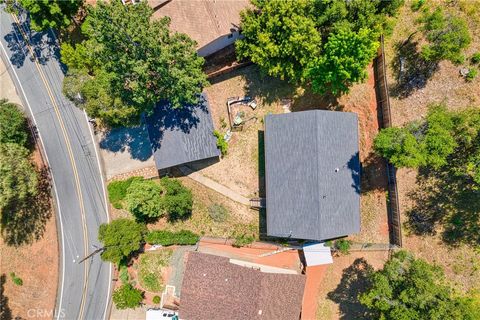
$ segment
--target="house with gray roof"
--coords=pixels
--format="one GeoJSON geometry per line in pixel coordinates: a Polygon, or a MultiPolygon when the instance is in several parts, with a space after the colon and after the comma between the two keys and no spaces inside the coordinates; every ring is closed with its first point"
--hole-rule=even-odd
{"type": "Polygon", "coordinates": [[[360,168],[358,138],[358,117],[355,113],[314,110],[283,114],[267,115],[265,119],[265,164],[267,232],[268,236],[322,241],[360,232],[360,168]]]}
{"type": "Polygon", "coordinates": [[[168,101],[158,102],[152,115],[147,118],[147,123],[148,133],[156,166],[159,172],[179,165],[206,160],[218,160],[220,153],[216,144],[216,139],[213,133],[213,123],[208,102],[205,95],[201,95],[199,104],[193,105],[186,105],[176,109],[171,107],[168,101]]]}

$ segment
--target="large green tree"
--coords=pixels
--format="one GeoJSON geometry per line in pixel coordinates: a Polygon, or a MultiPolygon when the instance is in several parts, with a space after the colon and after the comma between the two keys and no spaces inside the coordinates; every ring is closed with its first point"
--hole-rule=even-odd
{"type": "Polygon", "coordinates": [[[349,88],[353,83],[360,82],[367,78],[366,67],[372,60],[375,56],[379,43],[374,40],[374,33],[369,29],[361,29],[357,32],[347,28],[343,28],[330,35],[324,47],[322,55],[316,60],[311,69],[309,75],[312,80],[312,86],[313,90],[322,94],[329,91],[336,95],[348,92],[349,88]]]}
{"type": "Polygon", "coordinates": [[[187,188],[181,184],[182,183],[178,180],[166,177],[162,178],[160,183],[164,189],[163,196],[163,205],[164,209],[168,214],[169,220],[174,220],[184,218],[191,213],[193,204],[193,200],[191,191],[187,188]]]}
{"type": "Polygon", "coordinates": [[[123,285],[113,292],[112,299],[116,307],[121,310],[123,309],[134,308],[139,306],[143,299],[143,292],[140,290],[135,288],[129,283],[123,285]]]}
{"type": "Polygon", "coordinates": [[[15,143],[25,147],[28,139],[28,132],[27,123],[26,119],[24,115],[18,108],[15,104],[11,103],[4,99],[0,99],[0,143],[15,143]]]}
{"type": "Polygon", "coordinates": [[[20,145],[12,143],[0,143],[0,212],[7,206],[17,206],[23,204],[30,198],[37,194],[38,176],[34,166],[30,161],[29,157],[29,153],[27,149],[20,145]]]}
{"type": "Polygon", "coordinates": [[[82,4],[84,0],[20,0],[20,5],[24,8],[29,11],[30,15],[32,28],[37,31],[45,30],[50,28],[59,29],[65,28],[69,26],[72,20],[72,18],[77,12],[79,8],[82,4]]]}
{"type": "Polygon", "coordinates": [[[62,44],[62,60],[70,68],[64,83],[64,93],[79,106],[85,109],[90,116],[100,118],[109,125],[131,124],[139,121],[139,117],[143,112],[150,113],[158,100],[167,99],[175,107],[198,102],[199,94],[207,82],[202,67],[204,60],[198,56],[195,49],[196,43],[185,34],[169,32],[169,17],[158,20],[152,20],[153,11],[145,1],[132,6],[123,6],[120,0],[113,0],[108,3],[100,1],[93,7],[89,7],[87,19],[82,26],[82,33],[87,39],[78,44],[62,44]]]}
{"type": "Polygon", "coordinates": [[[431,61],[439,61],[445,59],[449,60],[455,63],[461,63],[464,59],[461,51],[470,45],[471,39],[466,22],[461,18],[448,13],[446,15],[440,6],[431,12],[427,11],[421,21],[423,23],[422,28],[429,43],[422,48],[422,54],[425,59],[431,61]]]}
{"type": "Polygon", "coordinates": [[[254,9],[248,9],[241,14],[242,20],[242,34],[244,38],[236,42],[237,55],[242,59],[249,58],[265,72],[270,75],[294,82],[305,81],[307,65],[320,53],[321,37],[316,28],[313,16],[313,7],[309,0],[275,0],[271,1],[253,0],[254,9]]]}
{"type": "Polygon", "coordinates": [[[409,253],[405,251],[399,251],[392,255],[381,270],[373,272],[370,276],[370,283],[365,292],[359,298],[360,302],[371,310],[373,319],[409,320],[432,319],[448,319],[469,320],[478,319],[480,312],[476,307],[478,303],[478,298],[464,297],[456,294],[445,280],[443,271],[439,266],[431,265],[421,259],[416,259],[409,253]]]}
{"type": "Polygon", "coordinates": [[[103,260],[112,262],[118,264],[124,259],[129,257],[131,253],[139,249],[146,229],[144,225],[128,219],[116,219],[107,224],[102,224],[99,229],[99,239],[103,244],[105,248],[101,255],[103,260]]]}

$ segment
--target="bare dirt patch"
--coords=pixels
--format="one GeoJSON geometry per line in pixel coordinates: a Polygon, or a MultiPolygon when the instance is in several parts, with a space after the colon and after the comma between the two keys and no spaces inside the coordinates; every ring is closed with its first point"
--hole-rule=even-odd
{"type": "Polygon", "coordinates": [[[35,163],[42,172],[40,183],[41,188],[38,203],[33,205],[28,212],[19,213],[19,218],[14,226],[8,226],[11,230],[6,234],[6,238],[0,236],[1,260],[0,266],[1,274],[1,310],[2,319],[25,318],[53,318],[58,280],[58,247],[56,227],[56,219],[52,209],[49,189],[48,174],[43,169],[43,163],[39,151],[35,150],[32,156],[35,163]],[[19,286],[14,284],[10,275],[13,271],[23,281],[23,285],[19,286]],[[15,246],[11,243],[12,239],[19,245],[15,246]]]}

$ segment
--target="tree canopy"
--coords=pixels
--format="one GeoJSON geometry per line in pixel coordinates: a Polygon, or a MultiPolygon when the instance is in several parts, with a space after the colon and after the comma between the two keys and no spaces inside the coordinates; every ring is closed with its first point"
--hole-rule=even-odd
{"type": "Polygon", "coordinates": [[[51,28],[56,29],[60,29],[68,27],[72,21],[72,17],[76,14],[79,8],[82,4],[84,0],[20,0],[20,5],[30,12],[31,26],[34,30],[39,31],[45,30],[51,28]]]}
{"type": "Polygon", "coordinates": [[[8,205],[17,205],[26,201],[37,193],[38,176],[34,166],[30,161],[29,157],[29,153],[27,149],[20,145],[12,143],[0,143],[0,211],[8,205]]]}
{"type": "Polygon", "coordinates": [[[123,285],[113,292],[112,299],[116,307],[121,310],[123,309],[134,308],[140,305],[143,299],[143,292],[140,290],[135,288],[129,283],[123,285]]]}
{"type": "Polygon", "coordinates": [[[100,1],[93,7],[88,7],[88,15],[82,27],[82,33],[86,40],[76,44],[63,43],[61,48],[62,60],[68,67],[69,71],[64,81],[64,93],[79,106],[85,109],[90,116],[99,118],[109,125],[126,125],[137,123],[142,112],[151,113],[156,102],[162,99],[168,99],[174,107],[180,107],[184,104],[192,104],[198,102],[200,92],[207,83],[202,67],[204,60],[198,56],[195,49],[196,43],[185,34],[169,32],[169,17],[158,20],[152,20],[153,11],[145,1],[133,6],[125,6],[118,0],[107,3],[100,1]]]}
{"type": "Polygon", "coordinates": [[[103,244],[105,248],[101,255],[103,260],[118,264],[124,259],[129,257],[131,253],[139,249],[146,229],[144,225],[128,219],[116,219],[109,223],[100,225],[98,238],[103,244]]]}
{"type": "Polygon", "coordinates": [[[422,54],[425,59],[429,61],[439,61],[445,59],[452,61],[454,63],[460,63],[465,59],[461,52],[464,49],[470,44],[471,39],[466,22],[459,17],[449,14],[445,14],[441,7],[437,7],[433,12],[426,12],[421,20],[423,24],[422,29],[429,43],[422,48],[422,54]]]}
{"type": "Polygon", "coordinates": [[[266,73],[294,83],[313,83],[313,90],[322,93],[328,90],[335,94],[346,93],[351,84],[364,80],[366,67],[373,57],[378,46],[377,38],[387,27],[389,18],[395,15],[403,4],[403,0],[388,1],[370,0],[334,1],[335,0],[293,1],[276,0],[268,1],[256,0],[252,2],[255,7],[244,11],[241,16],[241,25],[243,38],[235,42],[239,58],[247,58],[258,65],[266,73]]]}
{"type": "Polygon", "coordinates": [[[0,99],[0,143],[13,143],[18,144],[25,147],[27,143],[28,138],[27,123],[26,119],[24,115],[18,108],[15,104],[11,103],[4,99],[0,99]]]}
{"type": "Polygon", "coordinates": [[[478,319],[480,312],[475,307],[479,303],[478,298],[466,297],[456,294],[445,280],[443,271],[439,266],[431,265],[421,259],[416,259],[409,253],[405,251],[400,251],[393,254],[391,258],[387,261],[382,270],[375,271],[369,275],[370,283],[366,291],[359,298],[360,302],[371,310],[373,319],[411,320],[430,319],[478,319]]]}

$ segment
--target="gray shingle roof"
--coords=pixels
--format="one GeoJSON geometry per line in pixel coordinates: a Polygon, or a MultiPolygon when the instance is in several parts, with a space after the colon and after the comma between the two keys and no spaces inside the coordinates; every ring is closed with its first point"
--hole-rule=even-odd
{"type": "Polygon", "coordinates": [[[358,148],[358,119],[355,113],[315,110],[275,115],[267,115],[265,121],[266,204],[267,216],[267,234],[271,236],[313,240],[325,240],[359,232],[360,228],[360,166],[358,148]]]}
{"type": "Polygon", "coordinates": [[[266,273],[259,270],[230,263],[229,258],[195,252],[189,252],[181,291],[179,313],[180,319],[197,320],[224,320],[228,319],[243,320],[298,320],[301,312],[303,293],[305,285],[305,276],[292,274],[266,273]]]}
{"type": "Polygon", "coordinates": [[[191,162],[219,156],[220,153],[216,145],[216,139],[213,134],[213,124],[208,102],[203,94],[199,105],[187,105],[178,109],[174,109],[170,107],[168,102],[161,102],[157,104],[153,114],[147,118],[147,123],[150,141],[153,150],[155,163],[158,170],[191,162]]]}

